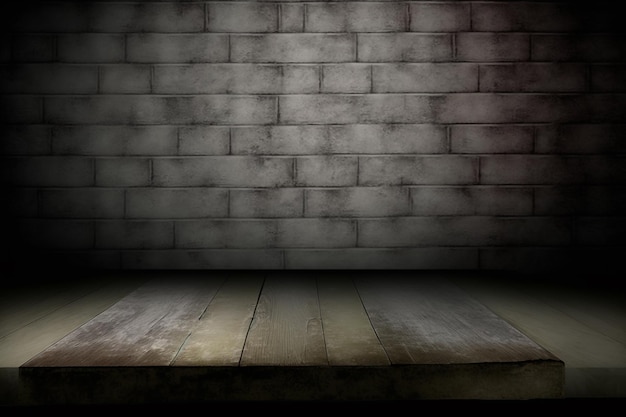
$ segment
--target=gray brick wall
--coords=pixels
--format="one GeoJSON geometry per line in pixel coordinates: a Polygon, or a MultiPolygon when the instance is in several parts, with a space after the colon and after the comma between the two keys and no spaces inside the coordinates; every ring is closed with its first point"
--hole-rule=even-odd
{"type": "Polygon", "coordinates": [[[439,269],[624,272],[626,206],[626,39],[617,2],[549,1],[242,0],[232,1],[60,1],[2,2],[0,43],[0,92],[3,264],[14,268],[68,266],[120,269],[439,269]]]}

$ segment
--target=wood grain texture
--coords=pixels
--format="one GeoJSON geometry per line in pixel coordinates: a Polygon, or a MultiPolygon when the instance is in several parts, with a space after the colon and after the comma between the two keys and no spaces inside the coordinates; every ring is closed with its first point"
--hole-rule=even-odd
{"type": "MultiPolygon", "coordinates": [[[[131,277],[127,279],[107,284],[95,291],[91,292],[32,321],[0,339],[0,367],[16,367],[20,366],[56,342],[65,337],[71,332],[80,326],[88,322],[96,316],[109,308],[142,284],[143,280],[131,277]]],[[[31,309],[26,306],[26,314],[29,318],[33,317],[31,309]]],[[[19,316],[18,312],[14,313],[19,316]]]]}
{"type": "Polygon", "coordinates": [[[557,360],[554,356],[455,286],[440,279],[435,280],[409,279],[391,281],[380,279],[356,279],[356,285],[376,332],[393,364],[435,364],[511,362],[541,360],[557,360]]]}
{"type": "Polygon", "coordinates": [[[156,280],[146,284],[129,295],[25,364],[25,366],[168,366],[188,336],[191,328],[202,314],[224,280],[224,277],[206,277],[206,279],[190,282],[186,280],[156,280]]]}
{"type": "Polygon", "coordinates": [[[192,330],[191,334],[173,362],[173,366],[238,366],[241,358],[246,338],[264,280],[262,275],[254,277],[230,277],[220,289],[200,319],[192,330]]]}
{"type": "Polygon", "coordinates": [[[285,275],[272,275],[266,278],[246,342],[241,362],[242,366],[290,365],[295,366],[327,365],[328,361],[326,353],[315,278],[294,273],[285,275]]]}
{"type": "Polygon", "coordinates": [[[455,286],[445,282],[440,276],[427,281],[414,276],[409,280],[395,280],[385,272],[354,276],[284,271],[260,274],[226,273],[201,274],[198,280],[187,280],[180,272],[148,282],[20,367],[19,380],[7,373],[9,389],[31,404],[82,403],[236,400],[360,400],[436,398],[555,398],[563,392],[563,363],[455,286]]]}
{"type": "Polygon", "coordinates": [[[561,311],[553,305],[547,304],[509,284],[501,285],[489,281],[459,280],[457,285],[462,285],[470,294],[511,324],[564,361],[566,367],[581,368],[607,368],[626,367],[626,347],[614,339],[609,337],[597,330],[584,324],[561,311]]]}
{"type": "Polygon", "coordinates": [[[319,300],[328,357],[330,365],[339,366],[382,366],[391,364],[373,329],[363,305],[351,279],[333,278],[321,278],[318,281],[319,300]]]}

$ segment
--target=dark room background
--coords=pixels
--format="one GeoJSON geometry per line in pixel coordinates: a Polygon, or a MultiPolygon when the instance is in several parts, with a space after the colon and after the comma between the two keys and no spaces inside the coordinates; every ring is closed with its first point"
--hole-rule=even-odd
{"type": "Polygon", "coordinates": [[[484,1],[272,1],[18,1],[2,3],[2,35],[0,41],[3,261],[7,268],[89,267],[111,269],[427,269],[624,272],[626,217],[626,42],[624,20],[616,2],[484,1]]]}

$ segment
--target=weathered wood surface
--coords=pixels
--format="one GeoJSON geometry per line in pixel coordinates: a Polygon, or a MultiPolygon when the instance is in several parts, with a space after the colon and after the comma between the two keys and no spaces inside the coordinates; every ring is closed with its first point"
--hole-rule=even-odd
{"type": "Polygon", "coordinates": [[[441,280],[421,280],[399,279],[393,281],[377,279],[359,279],[356,283],[366,309],[383,346],[393,364],[430,364],[514,362],[536,360],[557,360],[551,354],[456,287],[441,280]]]}
{"type": "Polygon", "coordinates": [[[318,289],[323,326],[327,352],[330,365],[343,366],[382,366],[390,364],[388,357],[375,332],[352,280],[344,279],[340,280],[329,278],[319,278],[318,283],[318,289]]]}
{"type": "Polygon", "coordinates": [[[394,280],[379,274],[374,278],[328,276],[317,273],[271,272],[265,274],[211,273],[198,280],[164,279],[148,282],[20,367],[20,383],[24,388],[24,397],[35,403],[89,402],[236,400],[277,400],[467,398],[531,398],[560,396],[563,390],[563,363],[456,286],[440,280],[394,280]],[[62,387],[53,383],[63,380],[62,387]]]}
{"type": "Polygon", "coordinates": [[[231,278],[222,286],[201,317],[173,362],[174,366],[239,366],[244,344],[257,303],[263,283],[263,276],[254,276],[256,277],[231,278]]]}
{"type": "Polygon", "coordinates": [[[300,277],[295,274],[286,276],[270,276],[266,279],[246,341],[241,361],[241,366],[264,365],[293,365],[297,366],[312,365],[327,365],[328,361],[325,346],[316,283],[315,279],[309,276],[300,277]]]}
{"type": "MultiPolygon", "coordinates": [[[[106,284],[95,290],[79,298],[63,304],[56,303],[61,299],[68,299],[55,294],[52,298],[56,301],[48,303],[44,302],[38,303],[33,310],[28,306],[26,313],[29,320],[23,320],[26,324],[14,330],[0,338],[0,367],[19,367],[54,343],[64,338],[72,331],[90,321],[97,315],[105,311],[142,284],[142,279],[129,277],[125,280],[106,284]],[[55,308],[42,310],[43,306],[55,308]]],[[[44,288],[43,295],[48,290],[44,288]]]]}
{"type": "Polygon", "coordinates": [[[224,280],[223,276],[191,281],[170,279],[151,282],[136,290],[107,310],[77,329],[25,364],[27,366],[163,366],[170,365],[198,319],[202,314],[224,280]]]}
{"type": "Polygon", "coordinates": [[[345,365],[380,366],[385,365],[513,362],[533,360],[556,360],[554,356],[456,286],[441,280],[396,280],[369,278],[351,280],[277,274],[262,278],[213,276],[200,280],[158,280],[144,285],[28,362],[26,366],[167,366],[171,365],[190,366],[345,365]]]}
{"type": "MultiPolygon", "coordinates": [[[[597,327],[588,325],[580,320],[580,316],[587,317],[590,313],[585,310],[590,307],[583,305],[579,312],[570,311],[573,302],[563,295],[559,303],[550,303],[542,292],[523,291],[511,284],[505,284],[489,281],[467,280],[459,280],[458,285],[466,289],[471,295],[564,361],[569,368],[626,368],[626,345],[619,341],[620,332],[610,332],[608,325],[600,332],[597,327]],[[565,303],[570,307],[564,308],[565,303]]],[[[617,307],[612,307],[615,317],[606,323],[619,327],[619,322],[626,323],[624,314],[619,314],[617,307]]]]}

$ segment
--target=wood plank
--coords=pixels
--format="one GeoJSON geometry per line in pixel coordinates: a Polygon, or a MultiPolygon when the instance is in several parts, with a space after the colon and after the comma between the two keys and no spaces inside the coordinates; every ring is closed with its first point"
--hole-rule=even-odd
{"type": "Polygon", "coordinates": [[[559,286],[545,284],[525,285],[520,283],[514,287],[526,294],[536,298],[542,302],[560,311],[587,326],[617,341],[626,346],[626,297],[623,289],[618,290],[614,289],[609,290],[605,289],[559,285],[559,286]]]}
{"type": "Polygon", "coordinates": [[[391,364],[371,324],[352,280],[339,277],[327,277],[318,279],[318,287],[320,307],[328,358],[330,365],[339,366],[382,366],[391,364]]]}
{"type": "Polygon", "coordinates": [[[563,360],[567,368],[626,368],[626,347],[622,344],[598,331],[584,324],[559,310],[515,288],[508,282],[500,282],[476,280],[458,280],[457,284],[467,290],[470,294],[524,333],[563,360]]]}
{"type": "Polygon", "coordinates": [[[586,300],[584,297],[574,296],[566,299],[554,298],[546,298],[542,297],[542,300],[585,325],[626,346],[626,313],[622,307],[605,304],[598,300],[586,300]]]}
{"type": "Polygon", "coordinates": [[[200,280],[189,280],[176,277],[154,280],[144,285],[28,362],[24,366],[30,367],[86,366],[164,366],[169,365],[190,333],[190,328],[202,314],[224,280],[224,276],[208,276],[200,280]]]}
{"type": "Polygon", "coordinates": [[[109,283],[98,290],[94,291],[39,318],[0,339],[0,367],[19,367],[45,349],[107,309],[141,285],[144,281],[135,277],[129,277],[122,281],[116,281],[109,283]]]}
{"type": "Polygon", "coordinates": [[[314,278],[294,273],[283,275],[272,275],[266,278],[245,344],[241,362],[241,366],[292,365],[297,366],[328,365],[322,326],[316,283],[314,278]]]}
{"type": "Polygon", "coordinates": [[[356,285],[372,323],[390,359],[393,364],[440,364],[509,362],[558,359],[457,287],[439,278],[435,279],[397,279],[393,281],[382,279],[357,279],[356,285]]]}
{"type": "Polygon", "coordinates": [[[105,282],[90,280],[75,282],[62,282],[53,284],[13,288],[3,291],[0,297],[0,339],[17,330],[55,311],[104,286],[105,282]]]}
{"type": "MultiPolygon", "coordinates": [[[[380,273],[372,274],[372,282],[359,278],[356,286],[347,281],[325,281],[316,273],[272,273],[261,285],[262,279],[241,280],[229,277],[216,285],[213,297],[204,297],[206,281],[183,284],[182,289],[163,282],[162,288],[143,286],[106,312],[117,310],[116,324],[99,330],[113,333],[121,332],[119,339],[92,332],[89,342],[96,343],[96,351],[115,350],[116,360],[105,362],[114,366],[88,365],[23,366],[20,370],[19,392],[26,404],[75,404],[189,402],[256,400],[398,400],[460,398],[485,399],[553,398],[562,394],[563,369],[560,361],[528,358],[518,362],[471,362],[475,356],[454,362],[442,360],[417,362],[412,366],[351,365],[354,357],[361,358],[360,350],[374,342],[372,328],[365,298],[378,305],[390,296],[391,316],[387,317],[388,333],[402,331],[404,315],[413,321],[424,322],[432,334],[417,332],[402,342],[413,358],[419,359],[412,349],[421,343],[432,344],[438,324],[449,325],[451,310],[458,335],[444,331],[444,344],[429,348],[456,351],[466,348],[463,327],[479,326],[484,315],[467,306],[467,293],[438,281],[434,286],[408,281],[396,283],[380,273]],[[158,353],[175,350],[169,361],[152,359],[142,362],[156,366],[130,366],[141,362],[122,362],[127,357],[141,357],[156,344],[158,353]],[[226,358],[220,363],[202,351],[206,346],[217,346],[215,356],[226,358]],[[341,339],[343,329],[347,348],[334,339],[341,339]],[[204,307],[199,301],[192,309],[193,301],[204,298],[204,307]],[[117,350],[110,344],[121,340],[117,350]],[[171,347],[164,339],[177,341],[171,347]],[[241,366],[235,366],[241,351],[241,366]],[[456,343],[453,337],[460,337],[462,343],[456,343]],[[449,296],[450,288],[459,291],[449,296]],[[360,339],[364,346],[357,346],[360,339]]],[[[71,354],[81,355],[90,346],[73,343],[70,337],[62,339],[71,354]]],[[[486,327],[480,337],[488,340],[494,328],[486,327]]]]}
{"type": "Polygon", "coordinates": [[[264,279],[262,275],[248,277],[230,277],[220,289],[209,305],[207,309],[194,328],[190,336],[173,362],[173,366],[238,366],[242,355],[244,344],[257,303],[264,279]]]}

